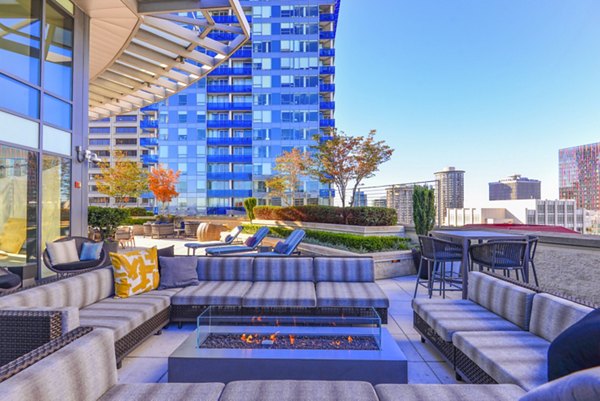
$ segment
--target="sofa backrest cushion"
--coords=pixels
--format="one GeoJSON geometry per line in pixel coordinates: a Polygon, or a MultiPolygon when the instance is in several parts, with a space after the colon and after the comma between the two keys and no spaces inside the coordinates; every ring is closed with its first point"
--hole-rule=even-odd
{"type": "Polygon", "coordinates": [[[254,281],[314,281],[313,266],[313,258],[307,257],[254,257],[254,281]]]}
{"type": "Polygon", "coordinates": [[[342,258],[320,257],[314,258],[314,273],[317,282],[372,282],[375,280],[374,275],[374,264],[372,258],[356,258],[346,257],[342,258]]]}
{"type": "Polygon", "coordinates": [[[0,384],[0,392],[2,400],[32,400],[59,401],[77,400],[84,401],[94,401],[98,399],[109,389],[117,383],[117,376],[113,331],[106,329],[94,329],[94,330],[39,361],[8,379],[0,384]]]}
{"type": "Polygon", "coordinates": [[[593,309],[568,300],[544,293],[541,293],[536,295],[533,301],[530,329],[532,333],[551,342],[560,334],[569,327],[577,322],[593,310],[593,309]]]}
{"type": "Polygon", "coordinates": [[[542,385],[530,391],[518,400],[520,401],[562,401],[566,400],[591,401],[600,399],[600,367],[596,367],[589,369],[580,371],[542,385]]]}
{"type": "Polygon", "coordinates": [[[66,278],[50,283],[23,290],[13,294],[0,297],[0,309],[8,309],[12,307],[76,307],[80,309],[85,307],[105,298],[110,297],[114,295],[114,282],[112,268],[108,267],[66,278]]]}
{"type": "Polygon", "coordinates": [[[46,248],[52,265],[62,264],[76,262],[80,260],[78,251],[76,243],[74,239],[69,240],[54,242],[46,242],[46,248]]]}
{"type": "Polygon", "coordinates": [[[198,285],[199,281],[197,275],[197,258],[192,256],[180,256],[176,257],[159,257],[159,262],[162,266],[160,277],[160,283],[158,289],[161,290],[171,288],[187,287],[193,285],[198,285]]]}
{"type": "Polygon", "coordinates": [[[197,266],[198,280],[203,281],[252,281],[252,258],[244,256],[239,257],[231,256],[223,257],[202,257],[198,258],[197,266]]]}
{"type": "Polygon", "coordinates": [[[469,299],[494,313],[515,324],[524,330],[528,330],[531,316],[532,304],[535,293],[534,291],[515,285],[480,272],[469,272],[468,293],[469,299]]]}

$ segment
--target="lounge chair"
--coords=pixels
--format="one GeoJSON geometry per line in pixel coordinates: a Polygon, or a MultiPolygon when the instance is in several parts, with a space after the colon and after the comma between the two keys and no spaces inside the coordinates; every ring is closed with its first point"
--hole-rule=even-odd
{"type": "Polygon", "coordinates": [[[283,241],[279,241],[271,252],[260,252],[259,255],[262,256],[289,256],[293,254],[296,249],[302,241],[306,234],[304,230],[296,229],[283,241]]]}
{"type": "Polygon", "coordinates": [[[235,253],[242,253],[256,251],[257,249],[269,232],[269,228],[262,226],[264,227],[259,228],[257,232],[245,241],[244,245],[233,245],[212,247],[206,249],[206,254],[215,256],[228,254],[235,253]]]}
{"type": "Polygon", "coordinates": [[[223,246],[231,245],[233,242],[239,235],[242,232],[243,228],[242,226],[237,226],[231,230],[227,236],[221,241],[212,241],[196,242],[192,242],[184,244],[188,251],[188,256],[193,249],[194,256],[197,249],[204,248],[223,246]]]}

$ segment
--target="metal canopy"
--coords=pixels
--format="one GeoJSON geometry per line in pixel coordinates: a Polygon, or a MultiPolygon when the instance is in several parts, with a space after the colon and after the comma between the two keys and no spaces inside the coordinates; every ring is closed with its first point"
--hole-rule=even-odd
{"type": "Polygon", "coordinates": [[[90,59],[89,118],[93,120],[129,112],[162,100],[186,88],[206,75],[226,60],[249,40],[250,32],[249,24],[238,0],[199,0],[193,1],[137,0],[75,0],[76,4],[90,16],[90,59]],[[237,23],[216,23],[212,16],[215,11],[237,17],[237,23]],[[228,41],[217,41],[207,36],[213,31],[227,32],[228,41]]]}

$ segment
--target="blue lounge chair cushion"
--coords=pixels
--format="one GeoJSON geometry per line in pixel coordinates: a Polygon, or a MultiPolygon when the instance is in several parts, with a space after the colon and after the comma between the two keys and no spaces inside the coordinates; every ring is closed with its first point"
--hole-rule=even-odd
{"type": "Polygon", "coordinates": [[[256,245],[257,241],[257,238],[253,236],[251,236],[246,239],[245,243],[244,243],[247,247],[252,248],[256,245]]]}
{"type": "Polygon", "coordinates": [[[279,242],[278,242],[274,248],[274,252],[280,254],[286,254],[287,251],[289,247],[285,242],[281,241],[279,242]]]}

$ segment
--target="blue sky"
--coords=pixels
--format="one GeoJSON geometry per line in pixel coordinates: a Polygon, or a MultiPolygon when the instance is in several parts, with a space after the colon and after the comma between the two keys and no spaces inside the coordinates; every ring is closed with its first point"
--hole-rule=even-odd
{"type": "Polygon", "coordinates": [[[433,172],[449,165],[466,170],[466,207],[487,199],[487,183],[515,173],[542,180],[542,197],[554,199],[558,197],[558,148],[600,141],[600,0],[378,0],[369,2],[342,0],[336,45],[336,118],[338,128],[354,135],[366,134],[370,129],[377,129],[380,137],[396,149],[393,157],[367,185],[389,184],[433,179],[433,172]]]}

